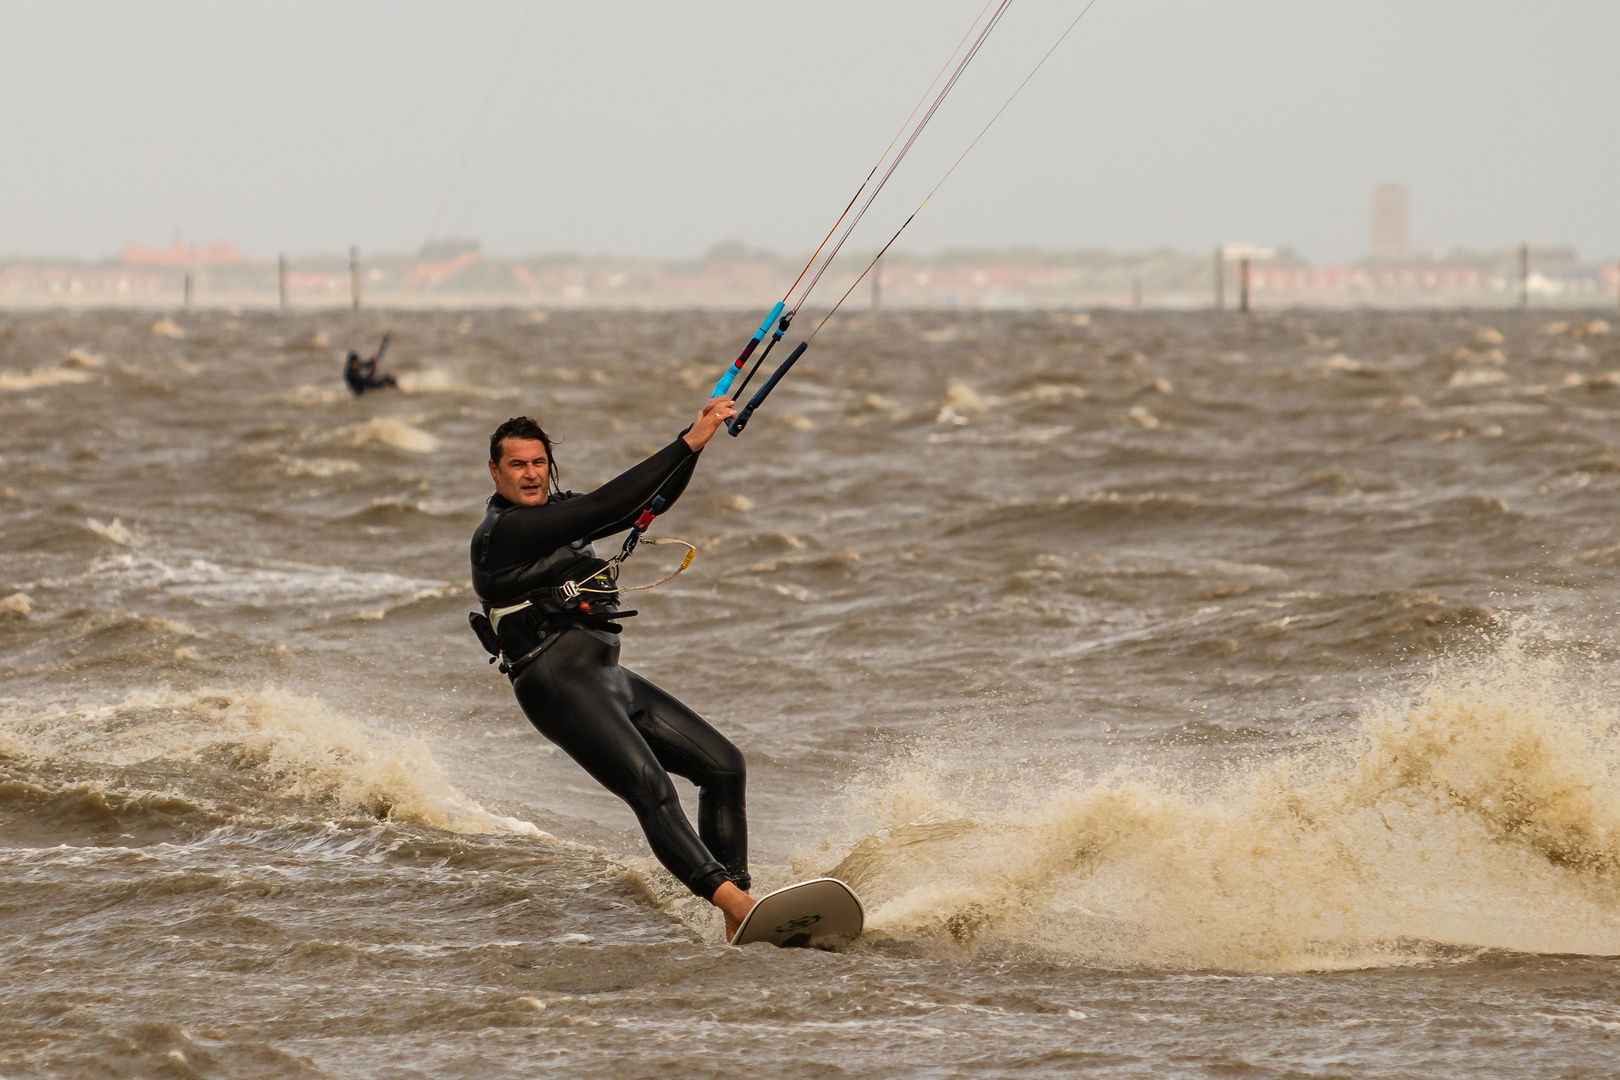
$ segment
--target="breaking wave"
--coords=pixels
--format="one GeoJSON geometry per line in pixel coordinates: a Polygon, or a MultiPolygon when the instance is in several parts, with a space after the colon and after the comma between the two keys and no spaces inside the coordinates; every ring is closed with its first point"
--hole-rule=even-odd
{"type": "MultiPolygon", "coordinates": [[[[93,588],[103,595],[122,597],[157,594],[185,597],[205,607],[226,604],[257,607],[284,606],[303,608],[318,600],[329,606],[349,603],[422,597],[444,588],[444,583],[387,573],[285,562],[271,565],[233,566],[198,557],[181,554],[165,557],[126,553],[97,559],[82,575],[44,582],[54,587],[93,588]]],[[[141,539],[116,520],[110,526],[91,520],[92,530],[121,544],[136,546],[141,539]]]]}
{"type": "Polygon", "coordinates": [[[0,372],[0,392],[18,392],[63,385],[78,384],[90,381],[93,375],[77,367],[59,367],[61,368],[37,369],[19,372],[0,372]]]}
{"type": "Polygon", "coordinates": [[[1239,766],[1219,778],[1169,777],[1160,769],[1124,766],[1101,778],[1021,783],[1003,776],[968,782],[941,757],[918,754],[858,783],[850,821],[861,824],[834,873],[862,891],[876,935],[946,948],[1032,950],[1085,963],[1260,970],[1322,969],[1410,962],[1453,948],[1603,955],[1620,954],[1620,739],[1607,700],[1544,662],[1532,662],[1511,642],[1490,660],[1435,675],[1415,702],[1369,711],[1355,740],[1239,766]]]}
{"type": "Polygon", "coordinates": [[[430,433],[393,418],[374,418],[349,430],[348,445],[361,446],[375,442],[384,444],[413,453],[430,453],[439,448],[439,439],[430,433]]]}
{"type": "Polygon", "coordinates": [[[511,388],[494,389],[472,384],[456,378],[447,370],[440,368],[432,368],[427,370],[400,373],[397,377],[399,389],[406,394],[439,393],[491,398],[507,398],[520,396],[518,390],[511,388]]]}
{"type": "Polygon", "coordinates": [[[253,692],[157,690],[133,693],[112,704],[59,706],[40,709],[13,704],[0,711],[0,758],[8,759],[12,796],[34,801],[107,802],[103,782],[71,783],[80,766],[112,767],[115,786],[118,771],[158,765],[182,791],[136,800],[126,792],[116,797],[120,805],[159,805],[168,814],[179,804],[221,804],[260,790],[265,804],[246,808],[256,814],[276,812],[271,803],[286,801],[323,813],[349,813],[463,833],[546,836],[531,823],[490,813],[451,786],[425,742],[393,733],[334,712],[318,699],[269,688],[253,692]],[[67,787],[45,782],[46,773],[68,775],[67,787]]]}

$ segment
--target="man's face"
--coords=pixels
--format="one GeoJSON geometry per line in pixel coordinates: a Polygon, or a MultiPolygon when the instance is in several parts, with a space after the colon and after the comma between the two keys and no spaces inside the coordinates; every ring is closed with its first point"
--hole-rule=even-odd
{"type": "Polygon", "coordinates": [[[544,443],[537,439],[509,438],[502,439],[500,459],[488,463],[498,494],[513,503],[520,505],[543,505],[547,500],[550,464],[544,443]]]}

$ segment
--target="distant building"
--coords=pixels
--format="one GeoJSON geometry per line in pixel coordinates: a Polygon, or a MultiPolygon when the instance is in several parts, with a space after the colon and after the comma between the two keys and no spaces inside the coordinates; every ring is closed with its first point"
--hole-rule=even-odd
{"type": "Polygon", "coordinates": [[[429,240],[423,244],[418,253],[419,258],[426,262],[446,262],[466,254],[476,255],[481,252],[481,242],[475,238],[453,237],[437,237],[429,240]]]}
{"type": "Polygon", "coordinates": [[[122,253],[122,262],[133,265],[152,265],[185,266],[204,264],[239,264],[247,261],[241,251],[233,244],[226,242],[218,242],[197,247],[188,247],[177,230],[172,244],[166,248],[151,248],[132,242],[125,244],[122,253]]]}
{"type": "Polygon", "coordinates": [[[1377,262],[1398,262],[1406,260],[1410,255],[1409,232],[1408,193],[1403,185],[1392,183],[1377,185],[1372,194],[1372,224],[1370,256],[1377,262]]]}

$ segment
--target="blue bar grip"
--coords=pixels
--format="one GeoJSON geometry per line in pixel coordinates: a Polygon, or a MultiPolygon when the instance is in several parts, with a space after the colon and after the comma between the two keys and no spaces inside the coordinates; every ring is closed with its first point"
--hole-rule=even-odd
{"type": "Polygon", "coordinates": [[[760,388],[742,411],[737,414],[728,424],[728,431],[734,437],[738,436],[747,424],[752,414],[756,410],[789,370],[808,348],[808,340],[799,344],[760,388]]]}
{"type": "Polygon", "coordinates": [[[739,398],[776,345],[782,340],[795,312],[788,312],[781,317],[764,350],[758,357],[736,390],[735,395],[739,398]]]}
{"type": "Polygon", "coordinates": [[[711,392],[711,398],[722,396],[729,390],[737,375],[758,344],[760,339],[751,339],[733,365],[729,366],[715,385],[711,392]]]}
{"type": "Polygon", "coordinates": [[[785,308],[785,302],[778,302],[760,325],[735,361],[726,370],[716,384],[711,393],[711,398],[721,396],[727,392],[750,356],[785,308]]]}

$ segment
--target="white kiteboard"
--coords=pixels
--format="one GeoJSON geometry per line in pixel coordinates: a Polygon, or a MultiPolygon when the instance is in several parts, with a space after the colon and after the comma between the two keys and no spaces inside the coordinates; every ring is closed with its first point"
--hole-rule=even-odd
{"type": "Polygon", "coordinates": [[[856,938],[864,928],[864,910],[858,897],[845,883],[833,878],[819,878],[784,887],[761,898],[740,925],[730,944],[740,946],[763,941],[782,947],[809,947],[820,943],[856,938]]]}

